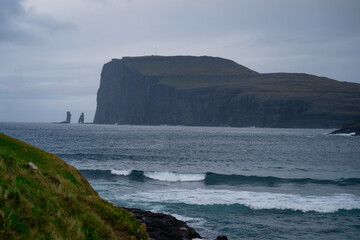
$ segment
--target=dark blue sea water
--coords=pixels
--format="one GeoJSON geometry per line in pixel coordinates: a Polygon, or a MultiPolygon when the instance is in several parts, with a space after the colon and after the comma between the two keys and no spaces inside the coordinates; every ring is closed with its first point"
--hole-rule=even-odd
{"type": "Polygon", "coordinates": [[[119,205],[172,214],[196,229],[204,239],[215,239],[217,235],[226,235],[232,239],[359,239],[360,233],[360,137],[328,135],[330,129],[284,129],[154,126],[49,124],[13,123],[0,123],[0,132],[4,133],[56,154],[69,163],[78,168],[94,188],[102,197],[119,205]]]}

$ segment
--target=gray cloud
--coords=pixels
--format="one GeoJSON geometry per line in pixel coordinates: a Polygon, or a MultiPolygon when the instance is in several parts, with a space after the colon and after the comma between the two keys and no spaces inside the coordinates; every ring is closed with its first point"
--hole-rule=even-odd
{"type": "Polygon", "coordinates": [[[21,1],[19,0],[2,0],[0,11],[0,42],[2,42],[13,41],[14,39],[18,39],[22,34],[20,32],[20,27],[17,23],[16,20],[24,14],[23,8],[21,6],[21,1]]]}
{"type": "Polygon", "coordinates": [[[23,5],[24,0],[1,0],[0,17],[0,47],[5,44],[29,44],[37,42],[43,40],[43,36],[51,32],[61,30],[66,30],[71,29],[75,27],[70,24],[65,22],[61,22],[54,20],[51,16],[45,15],[37,14],[31,9],[25,9],[23,5]]]}
{"type": "Polygon", "coordinates": [[[163,55],[208,55],[229,58],[260,72],[302,72],[330,77],[338,80],[359,82],[360,48],[360,1],[353,0],[195,0],[53,0],[1,0],[0,19],[0,121],[12,121],[21,118],[30,121],[37,121],[41,118],[45,121],[55,121],[68,110],[85,111],[89,117],[96,109],[96,92],[99,85],[100,72],[103,64],[113,58],[132,56],[157,53],[163,55]],[[26,114],[33,108],[37,113],[35,119],[34,114],[26,114]],[[6,114],[6,110],[12,105],[11,116],[6,114]]]}

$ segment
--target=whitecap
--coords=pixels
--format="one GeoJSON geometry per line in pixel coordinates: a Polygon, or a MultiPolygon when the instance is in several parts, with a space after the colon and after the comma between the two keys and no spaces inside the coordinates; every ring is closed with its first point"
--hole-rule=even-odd
{"type": "Polygon", "coordinates": [[[334,135],[341,136],[354,136],[357,134],[354,132],[350,133],[340,133],[334,135]]]}
{"type": "Polygon", "coordinates": [[[161,181],[176,182],[180,182],[185,181],[183,182],[192,181],[201,181],[205,180],[206,175],[204,174],[187,174],[183,173],[167,172],[145,172],[144,175],[145,176],[152,179],[161,181]]]}
{"type": "Polygon", "coordinates": [[[139,202],[155,202],[178,203],[182,203],[194,205],[213,205],[217,204],[224,205],[240,204],[255,210],[270,209],[293,210],[297,210],[305,212],[313,211],[325,213],[335,212],[341,209],[347,210],[360,209],[360,197],[350,194],[337,194],[326,196],[306,196],[294,194],[288,194],[264,192],[238,191],[213,189],[212,189],[169,189],[165,190],[161,190],[138,192],[121,196],[117,196],[118,199],[125,200],[129,200],[139,202]]]}
{"type": "Polygon", "coordinates": [[[165,214],[169,214],[177,219],[181,221],[183,221],[192,225],[193,226],[199,226],[204,224],[205,222],[206,224],[206,220],[202,218],[190,217],[189,217],[174,213],[169,213],[165,212],[165,214]]]}
{"type": "Polygon", "coordinates": [[[127,176],[131,174],[132,170],[133,169],[127,170],[119,170],[111,169],[111,174],[118,175],[127,176]]]}

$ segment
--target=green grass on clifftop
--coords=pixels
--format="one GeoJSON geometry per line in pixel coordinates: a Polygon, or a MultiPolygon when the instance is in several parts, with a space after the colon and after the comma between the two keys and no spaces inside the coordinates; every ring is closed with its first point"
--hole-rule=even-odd
{"type": "Polygon", "coordinates": [[[0,133],[0,239],[121,239],[149,239],[145,226],[137,221],[131,214],[119,207],[115,206],[99,197],[79,171],[66,163],[55,155],[46,152],[23,142],[0,133]],[[38,171],[30,166],[29,161],[37,165],[38,171]]]}

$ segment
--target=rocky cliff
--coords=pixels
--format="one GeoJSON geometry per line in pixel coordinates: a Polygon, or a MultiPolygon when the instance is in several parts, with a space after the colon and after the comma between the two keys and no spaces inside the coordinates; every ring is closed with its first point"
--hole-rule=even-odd
{"type": "Polygon", "coordinates": [[[121,59],[115,59],[105,64],[102,70],[100,86],[97,96],[97,109],[93,123],[120,124],[142,124],[157,125],[161,124],[180,125],[223,126],[239,126],[311,128],[334,128],[360,119],[360,84],[343,82],[307,74],[289,73],[280,73],[260,74],[230,60],[212,57],[177,56],[173,57],[150,56],[146,57],[125,57],[121,59]]]}

